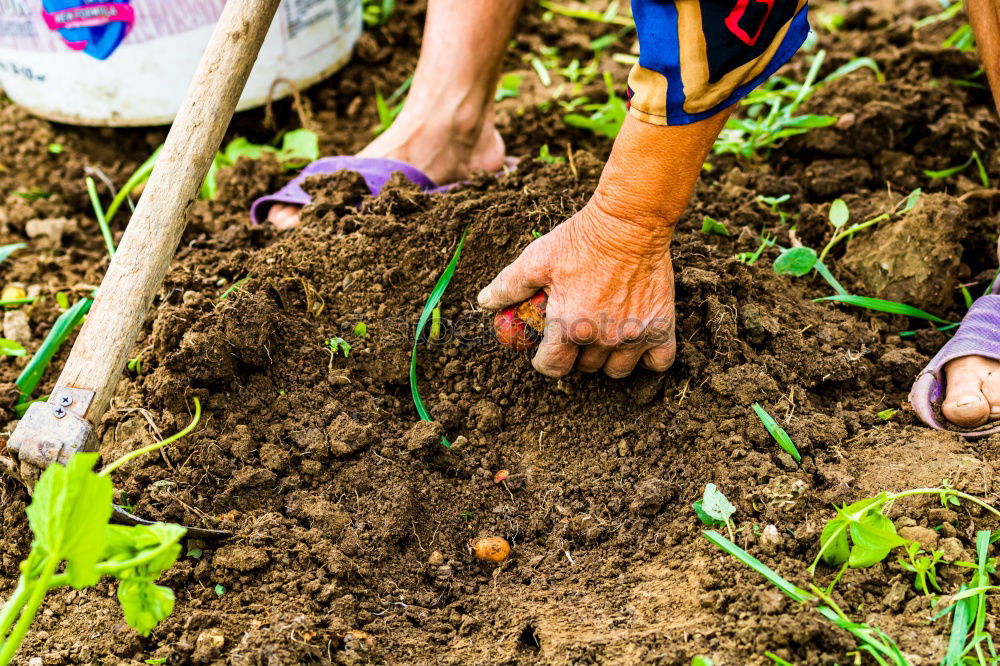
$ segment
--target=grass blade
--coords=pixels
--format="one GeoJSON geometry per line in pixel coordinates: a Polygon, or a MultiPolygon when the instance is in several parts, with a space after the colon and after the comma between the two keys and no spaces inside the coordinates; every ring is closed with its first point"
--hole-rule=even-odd
{"type": "Polygon", "coordinates": [[[797,463],[801,464],[801,456],[787,432],[778,424],[772,416],[757,403],[755,402],[752,406],[758,417],[768,432],[784,451],[788,453],[797,463]]]}
{"type": "Polygon", "coordinates": [[[19,250],[27,247],[27,243],[14,243],[0,246],[0,263],[5,260],[15,252],[19,250]]]}
{"type": "Polygon", "coordinates": [[[120,207],[127,199],[130,193],[149,178],[159,156],[162,146],[161,145],[146,159],[128,179],[121,189],[113,198],[106,211],[105,217],[109,223],[114,218],[115,214],[120,207]]]}
{"type": "Polygon", "coordinates": [[[741,548],[727,539],[719,533],[713,530],[703,531],[703,535],[712,543],[730,555],[734,557],[761,575],[796,602],[802,603],[814,599],[813,595],[789,582],[774,571],[741,548]]]}
{"type": "Polygon", "coordinates": [[[815,299],[814,302],[829,301],[838,302],[863,308],[893,314],[900,314],[915,318],[918,318],[942,324],[949,324],[953,323],[914,307],[901,303],[875,298],[852,295],[844,295],[839,294],[815,299]]]}
{"type": "MultiPolygon", "coordinates": [[[[412,397],[416,410],[423,421],[433,422],[419,394],[417,379],[417,354],[419,342],[425,327],[433,312],[438,305],[444,292],[449,284],[457,267],[468,228],[463,233],[449,263],[435,285],[428,300],[425,304],[418,320],[411,356],[409,379],[412,397]]],[[[442,437],[441,444],[450,449],[451,444],[446,437],[442,437]]]]}
{"type": "Polygon", "coordinates": [[[93,207],[98,224],[108,252],[110,257],[114,257],[116,250],[111,232],[102,206],[96,190],[94,179],[88,176],[86,179],[86,186],[91,203],[93,207]]]}
{"type": "Polygon", "coordinates": [[[58,317],[55,323],[37,351],[25,367],[15,382],[20,392],[20,403],[27,403],[36,388],[51,360],[72,332],[81,322],[93,303],[93,298],[83,298],[58,317]]]}

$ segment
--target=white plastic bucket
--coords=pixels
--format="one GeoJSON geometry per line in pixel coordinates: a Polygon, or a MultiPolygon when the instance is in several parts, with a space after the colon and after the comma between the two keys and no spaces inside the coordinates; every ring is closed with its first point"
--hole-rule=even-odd
{"type": "MultiPolygon", "coordinates": [[[[114,126],[152,125],[170,123],[177,111],[225,0],[0,0],[0,85],[8,97],[32,113],[53,120],[75,124],[114,126]]],[[[289,95],[292,87],[277,81],[285,79],[300,89],[323,78],[340,68],[348,59],[361,31],[361,0],[282,0],[238,106],[242,110],[266,103],[274,84],[273,98],[289,95]]]]}

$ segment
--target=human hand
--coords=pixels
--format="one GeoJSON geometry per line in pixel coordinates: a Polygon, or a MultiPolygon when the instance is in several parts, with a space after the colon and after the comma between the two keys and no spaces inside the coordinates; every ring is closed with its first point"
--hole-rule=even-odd
{"type": "Polygon", "coordinates": [[[655,371],[665,371],[673,362],[675,354],[673,274],[669,249],[670,227],[646,224],[621,211],[613,212],[598,194],[579,213],[529,245],[516,261],[502,271],[479,295],[480,306],[493,311],[526,300],[543,287],[547,293],[544,334],[532,362],[537,371],[552,377],[561,377],[574,368],[590,373],[603,369],[610,378],[625,378],[638,364],[655,371]]]}

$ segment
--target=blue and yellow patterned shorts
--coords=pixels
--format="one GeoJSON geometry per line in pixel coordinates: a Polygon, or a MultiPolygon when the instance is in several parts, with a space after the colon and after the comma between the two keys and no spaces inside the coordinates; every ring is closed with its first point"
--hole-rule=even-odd
{"type": "Polygon", "coordinates": [[[806,0],[631,0],[640,46],[639,61],[630,72],[628,95],[631,115],[642,121],[658,125],[688,124],[706,118],[735,103],[789,60],[805,40],[809,30],[806,0]]]}

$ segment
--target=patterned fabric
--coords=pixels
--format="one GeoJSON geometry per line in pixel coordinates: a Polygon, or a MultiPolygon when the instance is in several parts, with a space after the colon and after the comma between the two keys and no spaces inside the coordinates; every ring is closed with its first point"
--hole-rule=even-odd
{"type": "Polygon", "coordinates": [[[687,124],[706,118],[735,103],[770,76],[793,56],[808,35],[807,0],[631,0],[640,46],[639,61],[630,72],[628,93],[630,114],[640,120],[657,125],[687,124]]]}

